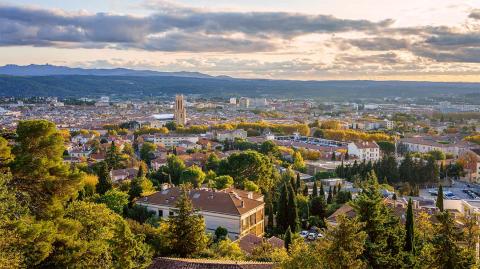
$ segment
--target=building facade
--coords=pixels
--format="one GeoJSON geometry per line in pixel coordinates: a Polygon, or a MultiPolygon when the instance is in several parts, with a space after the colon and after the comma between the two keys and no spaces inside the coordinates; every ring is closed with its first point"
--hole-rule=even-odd
{"type": "Polygon", "coordinates": [[[366,162],[370,161],[374,162],[379,160],[380,158],[380,148],[376,142],[372,141],[359,141],[357,142],[352,142],[348,144],[348,151],[349,155],[354,156],[358,158],[362,161],[366,161],[366,162]]]}
{"type": "MultiPolygon", "coordinates": [[[[189,196],[195,209],[204,218],[206,226],[206,231],[212,233],[220,226],[227,229],[229,238],[236,240],[248,234],[253,234],[257,236],[264,236],[264,205],[263,196],[259,194],[231,188],[219,191],[210,189],[194,189],[189,191],[189,196]]],[[[147,207],[147,209],[154,212],[160,218],[167,218],[174,215],[174,211],[177,200],[182,191],[177,187],[171,187],[142,198],[136,201],[136,204],[147,207]]]]}
{"type": "Polygon", "coordinates": [[[174,113],[175,120],[178,125],[184,125],[187,123],[186,116],[186,110],[184,100],[184,96],[182,95],[176,95],[175,104],[175,115],[174,113]]]}

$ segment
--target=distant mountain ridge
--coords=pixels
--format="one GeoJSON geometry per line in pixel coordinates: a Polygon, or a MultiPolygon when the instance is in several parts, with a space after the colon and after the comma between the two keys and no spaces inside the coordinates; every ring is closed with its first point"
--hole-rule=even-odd
{"type": "Polygon", "coordinates": [[[107,76],[170,76],[181,77],[204,78],[216,78],[212,76],[198,72],[189,72],[185,71],[175,72],[166,72],[147,70],[138,70],[123,68],[114,68],[110,69],[106,68],[94,68],[90,69],[86,68],[75,68],[63,66],[49,65],[51,64],[40,65],[32,64],[23,66],[19,65],[9,64],[10,65],[0,66],[0,75],[19,76],[46,76],[69,75],[107,76]]]}

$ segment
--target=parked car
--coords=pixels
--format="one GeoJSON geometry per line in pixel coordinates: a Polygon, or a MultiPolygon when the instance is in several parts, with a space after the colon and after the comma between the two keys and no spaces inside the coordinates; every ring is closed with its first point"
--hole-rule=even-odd
{"type": "Polygon", "coordinates": [[[315,240],[317,238],[317,234],[312,232],[308,234],[307,239],[310,240],[315,240]]]}
{"type": "Polygon", "coordinates": [[[300,236],[303,238],[306,238],[309,234],[309,232],[305,230],[300,232],[300,236]]]}

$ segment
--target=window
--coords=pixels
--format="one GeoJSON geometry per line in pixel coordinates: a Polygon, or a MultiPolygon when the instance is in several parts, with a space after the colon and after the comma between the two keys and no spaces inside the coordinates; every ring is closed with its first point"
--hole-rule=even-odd
{"type": "Polygon", "coordinates": [[[162,218],[163,216],[163,210],[159,209],[161,210],[158,210],[158,214],[159,218],[162,218]]]}
{"type": "Polygon", "coordinates": [[[174,212],[173,211],[169,211],[169,216],[173,216],[174,214],[174,212]]]}

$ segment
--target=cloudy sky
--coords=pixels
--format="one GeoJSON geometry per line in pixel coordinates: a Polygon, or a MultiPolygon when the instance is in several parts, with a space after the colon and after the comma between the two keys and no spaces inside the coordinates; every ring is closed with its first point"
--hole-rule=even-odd
{"type": "Polygon", "coordinates": [[[80,1],[36,0],[0,1],[0,64],[50,64],[76,67],[103,68],[121,67],[167,71],[197,71],[215,75],[287,79],[348,79],[462,81],[480,81],[480,0],[406,0],[396,1],[374,0],[194,0],[84,0],[80,1]]]}

